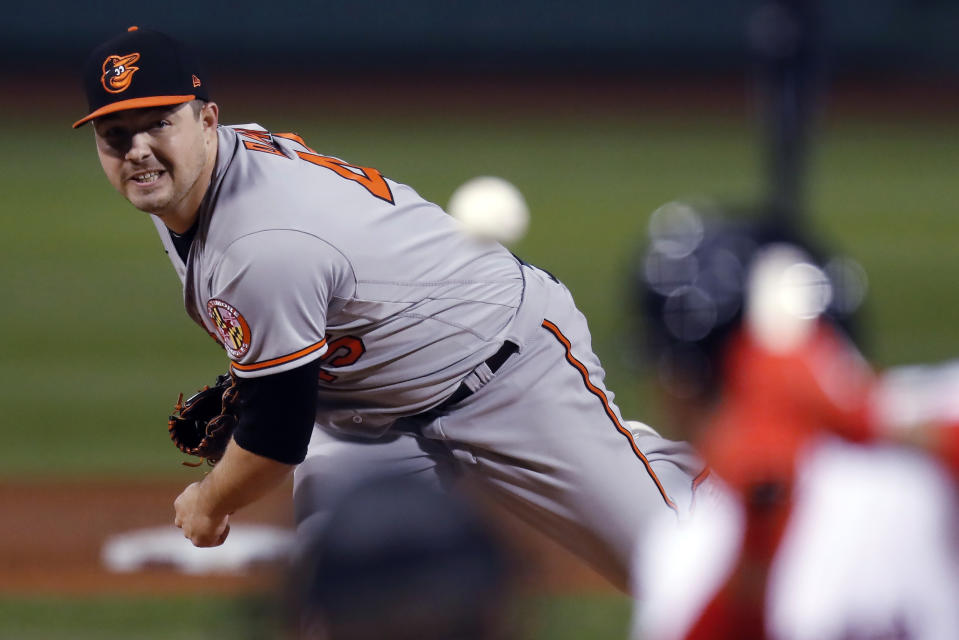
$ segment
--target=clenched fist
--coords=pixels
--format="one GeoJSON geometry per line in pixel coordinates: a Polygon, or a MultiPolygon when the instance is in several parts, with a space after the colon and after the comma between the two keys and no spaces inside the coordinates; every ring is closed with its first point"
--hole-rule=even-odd
{"type": "Polygon", "coordinates": [[[210,547],[217,546],[223,543],[229,534],[229,513],[221,514],[213,512],[209,507],[204,490],[199,481],[188,486],[174,501],[175,517],[174,524],[183,530],[185,536],[197,547],[210,547]]]}

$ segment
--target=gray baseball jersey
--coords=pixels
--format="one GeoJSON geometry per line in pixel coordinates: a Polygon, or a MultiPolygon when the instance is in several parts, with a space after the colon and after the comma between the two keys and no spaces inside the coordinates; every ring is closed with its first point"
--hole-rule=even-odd
{"type": "Polygon", "coordinates": [[[318,421],[329,428],[376,437],[398,416],[417,413],[447,397],[466,375],[499,347],[522,296],[522,280],[519,262],[500,245],[475,241],[458,228],[459,223],[408,187],[385,178],[375,171],[315,153],[293,134],[272,135],[256,124],[219,128],[219,151],[213,182],[199,213],[199,228],[186,266],[180,260],[163,223],[154,219],[168,253],[183,281],[188,312],[227,349],[236,376],[253,377],[280,372],[322,357],[318,421]]]}
{"type": "Polygon", "coordinates": [[[376,171],[316,153],[293,134],[272,134],[253,124],[220,128],[217,163],[186,264],[181,261],[162,222],[154,220],[167,251],[183,281],[187,312],[226,348],[236,375],[251,377],[280,372],[322,357],[316,424],[307,454],[294,475],[294,499],[301,528],[312,529],[341,490],[366,473],[432,474],[439,479],[451,468],[479,479],[479,485],[521,517],[573,550],[620,586],[626,586],[636,537],[646,522],[662,511],[682,514],[689,506],[702,468],[686,445],[665,440],[644,425],[624,421],[603,382],[604,372],[591,348],[588,327],[566,288],[549,274],[519,261],[503,247],[471,238],[441,209],[376,171]],[[491,365],[506,342],[516,346],[516,353],[491,365]],[[447,408],[448,398],[464,385],[471,392],[447,408]]]}

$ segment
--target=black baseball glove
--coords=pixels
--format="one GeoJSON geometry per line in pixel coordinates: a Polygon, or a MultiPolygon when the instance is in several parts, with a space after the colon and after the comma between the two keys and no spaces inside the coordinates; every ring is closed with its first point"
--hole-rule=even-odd
{"type": "MultiPolygon", "coordinates": [[[[206,386],[184,402],[182,393],[180,394],[173,413],[169,418],[168,427],[170,437],[179,450],[187,454],[205,459],[211,467],[221,459],[237,425],[237,390],[235,378],[229,373],[218,376],[213,386],[206,386]]],[[[183,462],[188,466],[200,466],[200,461],[194,464],[183,462]]]]}

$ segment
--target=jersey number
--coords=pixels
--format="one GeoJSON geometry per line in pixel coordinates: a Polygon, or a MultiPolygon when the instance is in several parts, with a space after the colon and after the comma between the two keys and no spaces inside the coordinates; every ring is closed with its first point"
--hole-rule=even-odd
{"type": "Polygon", "coordinates": [[[321,359],[324,368],[320,369],[319,377],[321,381],[332,382],[336,380],[337,376],[326,371],[325,367],[337,368],[354,364],[365,352],[365,346],[360,338],[352,336],[343,336],[328,343],[328,350],[321,359]]]}
{"type": "Polygon", "coordinates": [[[236,129],[240,135],[251,138],[256,141],[244,140],[244,145],[248,150],[268,153],[286,158],[287,156],[277,147],[272,138],[277,137],[294,141],[303,146],[307,151],[295,151],[298,157],[312,164],[331,170],[342,178],[356,182],[374,196],[391,204],[395,204],[392,193],[388,184],[378,170],[372,168],[355,166],[336,158],[320,155],[308,146],[299,135],[292,133],[280,133],[272,134],[264,131],[245,129],[236,129]]]}

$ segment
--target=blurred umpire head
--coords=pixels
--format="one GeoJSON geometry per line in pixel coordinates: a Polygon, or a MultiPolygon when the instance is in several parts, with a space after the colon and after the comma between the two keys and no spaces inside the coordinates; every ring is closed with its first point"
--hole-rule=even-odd
{"type": "Polygon", "coordinates": [[[637,321],[635,335],[643,337],[638,359],[649,367],[665,400],[670,427],[688,437],[690,429],[708,412],[719,390],[722,356],[728,340],[742,322],[749,273],[754,259],[762,249],[774,244],[791,244],[806,253],[827,276],[833,294],[823,316],[854,340],[858,339],[857,316],[865,295],[866,277],[861,267],[849,258],[829,255],[813,240],[749,211],[733,214],[711,205],[675,201],[663,205],[651,215],[643,248],[634,264],[630,282],[633,304],[632,315],[637,321]]]}
{"type": "Polygon", "coordinates": [[[291,623],[295,637],[313,640],[407,640],[484,640],[509,637],[512,572],[507,553],[468,500],[406,477],[390,476],[367,481],[345,493],[315,538],[307,542],[294,572],[291,623]]]}

